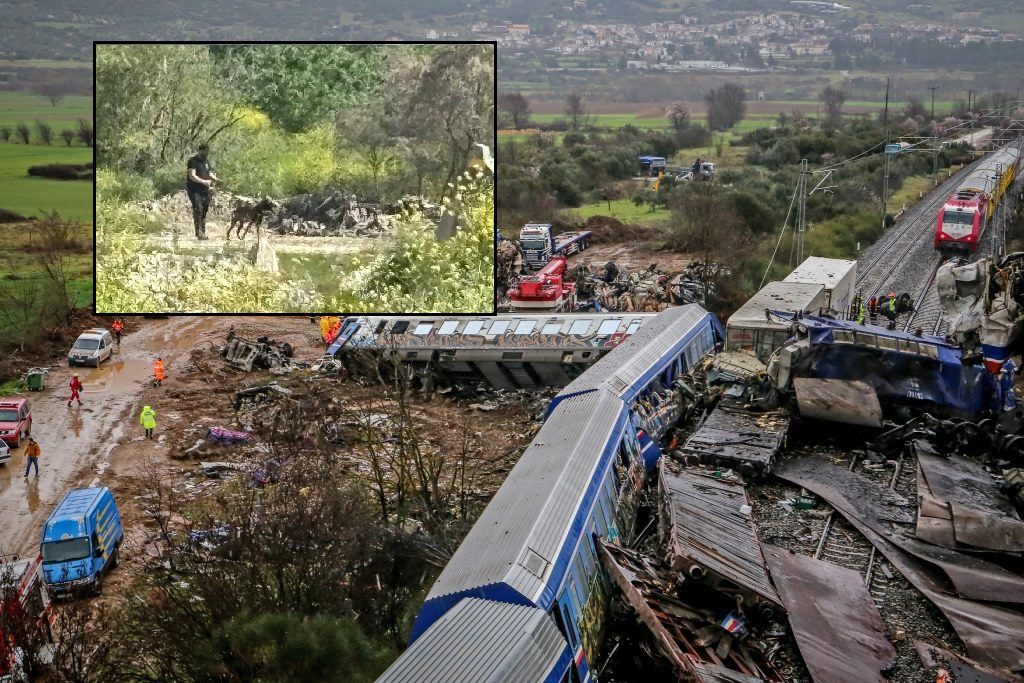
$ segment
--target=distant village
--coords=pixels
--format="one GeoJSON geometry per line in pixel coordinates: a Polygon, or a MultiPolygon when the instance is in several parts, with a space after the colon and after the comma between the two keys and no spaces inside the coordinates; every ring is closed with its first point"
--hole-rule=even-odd
{"type": "MultiPolygon", "coordinates": [[[[703,25],[696,16],[680,16],[677,20],[635,25],[623,23],[587,23],[570,20],[557,21],[554,30],[543,36],[529,24],[480,22],[472,24],[467,37],[462,31],[428,32],[428,39],[464,38],[496,40],[500,48],[508,53],[542,51],[551,55],[572,56],[599,55],[614,51],[624,56],[624,68],[674,71],[692,69],[755,70],[785,65],[786,60],[832,55],[830,46],[837,37],[869,45],[896,40],[929,39],[956,45],[983,42],[1014,42],[1020,40],[1019,34],[978,27],[975,22],[980,12],[958,12],[951,18],[956,24],[925,23],[909,24],[886,24],[864,23],[849,31],[837,28],[829,15],[840,14],[849,8],[839,4],[797,0],[799,4],[818,11],[819,15],[739,13],[729,20],[703,25]],[[743,62],[731,63],[715,58],[715,52],[739,54],[743,62]]],[[[585,6],[588,0],[575,0],[575,7],[585,6]]]]}

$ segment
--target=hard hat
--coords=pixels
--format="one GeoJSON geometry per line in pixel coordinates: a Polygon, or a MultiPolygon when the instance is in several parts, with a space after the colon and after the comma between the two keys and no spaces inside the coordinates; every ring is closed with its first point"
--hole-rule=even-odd
{"type": "Polygon", "coordinates": [[[889,297],[894,297],[896,296],[894,292],[889,292],[889,297]]]}
{"type": "Polygon", "coordinates": [[[79,377],[78,373],[74,373],[73,376],[74,377],[76,378],[79,377]]]}

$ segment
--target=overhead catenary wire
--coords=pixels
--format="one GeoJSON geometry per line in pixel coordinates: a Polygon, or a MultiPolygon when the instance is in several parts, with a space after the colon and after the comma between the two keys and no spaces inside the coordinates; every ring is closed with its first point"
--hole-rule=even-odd
{"type": "Polygon", "coordinates": [[[798,194],[800,189],[800,181],[794,190],[790,205],[785,219],[776,245],[762,279],[759,285],[758,289],[763,288],[764,284],[782,241],[798,194]]]}

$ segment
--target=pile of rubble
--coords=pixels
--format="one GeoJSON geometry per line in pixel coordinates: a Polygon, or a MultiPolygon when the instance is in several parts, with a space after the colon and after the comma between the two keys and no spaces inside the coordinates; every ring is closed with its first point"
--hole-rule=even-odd
{"type": "Polygon", "coordinates": [[[234,335],[233,330],[229,334],[227,344],[221,349],[221,353],[230,364],[243,370],[289,368],[292,364],[293,348],[288,342],[280,343],[265,337],[260,337],[254,342],[234,335]]]}
{"type": "MultiPolygon", "coordinates": [[[[280,235],[311,236],[345,236],[378,237],[387,233],[402,221],[403,216],[414,211],[435,222],[441,219],[441,207],[421,197],[408,196],[392,203],[382,204],[364,201],[355,196],[339,191],[330,191],[325,193],[297,195],[280,200],[278,210],[266,218],[266,226],[280,235]]],[[[140,207],[152,220],[164,224],[192,226],[192,209],[185,191],[181,190],[154,200],[141,203],[140,207]]],[[[212,223],[227,226],[236,201],[251,201],[253,198],[215,190],[207,217],[208,224],[212,223]]]]}
{"type": "Polygon", "coordinates": [[[632,273],[622,266],[610,262],[599,268],[581,265],[572,271],[569,278],[576,281],[578,300],[586,303],[581,308],[617,312],[656,312],[672,306],[703,302],[708,295],[713,293],[712,279],[718,272],[718,265],[696,263],[689,266],[682,272],[674,275],[659,270],[656,264],[652,264],[646,269],[632,273]]]}
{"type": "Polygon", "coordinates": [[[362,201],[356,197],[337,190],[321,194],[299,195],[283,200],[276,214],[267,219],[269,227],[281,235],[312,236],[345,236],[378,237],[390,231],[404,215],[416,210],[434,222],[440,218],[440,207],[420,197],[406,197],[389,205],[362,201]]]}

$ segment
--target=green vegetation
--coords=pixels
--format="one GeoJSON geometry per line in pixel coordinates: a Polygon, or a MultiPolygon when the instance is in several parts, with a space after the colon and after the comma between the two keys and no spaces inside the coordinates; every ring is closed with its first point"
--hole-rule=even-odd
{"type": "Polygon", "coordinates": [[[100,311],[191,312],[425,311],[476,312],[493,307],[493,183],[489,172],[467,171],[478,141],[489,141],[493,128],[491,50],[472,46],[220,46],[102,46],[97,62],[97,306],[100,311]],[[331,264],[329,259],[310,259],[300,268],[289,258],[280,270],[257,268],[255,255],[221,253],[212,258],[148,247],[147,237],[162,228],[131,208],[132,202],[180,190],[186,158],[208,140],[216,174],[234,193],[277,197],[341,189],[376,202],[389,202],[412,193],[443,202],[461,226],[450,240],[439,239],[437,226],[421,214],[407,214],[390,237],[380,239],[372,251],[331,264]]]}
{"type": "Polygon", "coordinates": [[[52,125],[57,131],[63,128],[76,129],[78,119],[92,120],[92,99],[86,96],[70,95],[63,96],[54,107],[45,97],[25,92],[0,90],[0,126],[14,126],[21,121],[30,124],[37,120],[42,120],[52,125]]]}
{"type": "Polygon", "coordinates": [[[68,148],[61,146],[0,144],[0,208],[15,212],[25,216],[36,216],[54,211],[68,219],[92,222],[93,183],[84,181],[63,181],[29,176],[27,171],[30,166],[56,163],[83,164],[92,160],[92,153],[90,149],[79,147],[68,148]]]}

